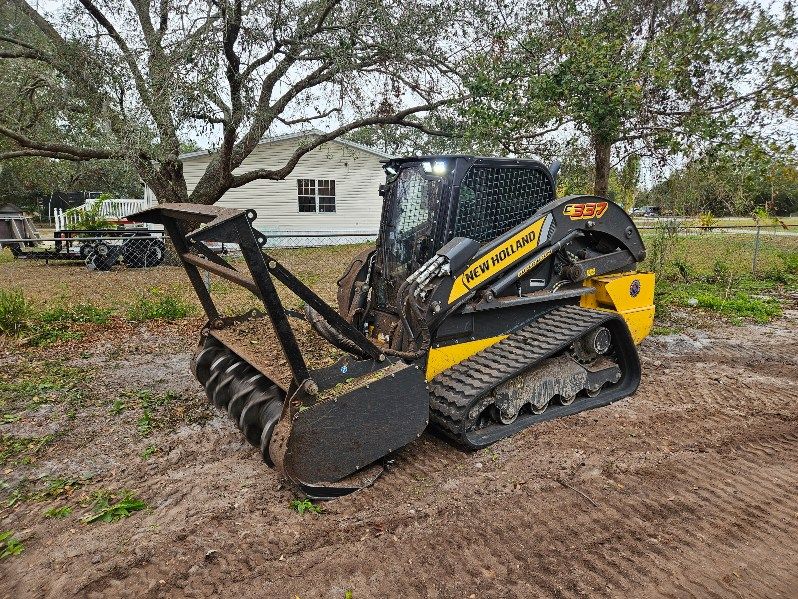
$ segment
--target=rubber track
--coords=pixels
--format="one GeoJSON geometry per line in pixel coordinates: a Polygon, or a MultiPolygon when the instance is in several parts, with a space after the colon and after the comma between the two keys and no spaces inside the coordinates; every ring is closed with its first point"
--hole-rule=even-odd
{"type": "MultiPolygon", "coordinates": [[[[606,312],[585,309],[574,306],[565,306],[550,311],[533,322],[518,330],[505,339],[477,353],[430,380],[430,411],[431,421],[437,424],[442,431],[458,442],[466,442],[463,436],[468,428],[467,414],[471,407],[498,385],[531,368],[540,361],[564,351],[570,344],[593,328],[613,317],[606,312]]],[[[540,420],[545,420],[545,413],[540,415],[540,420]]]]}

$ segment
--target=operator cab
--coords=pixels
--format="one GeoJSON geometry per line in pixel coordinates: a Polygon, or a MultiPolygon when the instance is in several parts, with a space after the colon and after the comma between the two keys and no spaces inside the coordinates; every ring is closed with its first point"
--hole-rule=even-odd
{"type": "Polygon", "coordinates": [[[385,164],[386,184],[380,189],[384,199],[376,257],[376,267],[381,274],[375,280],[375,299],[378,308],[398,311],[397,294],[403,282],[438,250],[454,237],[467,237],[483,244],[491,241],[531,217],[537,210],[555,199],[555,180],[548,168],[539,161],[521,159],[476,157],[459,155],[445,155],[392,159],[385,164]]]}

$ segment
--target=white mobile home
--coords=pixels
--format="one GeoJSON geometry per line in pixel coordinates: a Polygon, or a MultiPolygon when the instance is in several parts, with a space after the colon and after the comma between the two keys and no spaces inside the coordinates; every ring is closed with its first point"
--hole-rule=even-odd
{"type": "MultiPolygon", "coordinates": [[[[257,213],[256,228],[268,234],[328,234],[365,233],[377,235],[382,202],[378,193],[379,185],[384,182],[382,163],[390,156],[371,148],[347,140],[339,139],[322,145],[303,156],[291,174],[283,181],[257,180],[239,188],[229,190],[216,205],[240,209],[254,209],[257,213]]],[[[278,168],[284,165],[308,133],[302,133],[264,139],[247,158],[236,172],[243,172],[256,168],[278,168]]],[[[181,155],[189,193],[197,184],[210,160],[207,150],[181,155]]]]}

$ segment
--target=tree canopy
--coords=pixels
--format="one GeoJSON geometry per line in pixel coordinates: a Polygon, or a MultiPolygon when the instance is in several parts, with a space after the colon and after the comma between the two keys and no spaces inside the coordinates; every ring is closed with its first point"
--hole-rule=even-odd
{"type": "Polygon", "coordinates": [[[659,157],[676,154],[691,154],[704,145],[713,145],[769,123],[778,114],[795,114],[798,88],[796,22],[791,3],[782,3],[779,10],[770,10],[758,4],[735,1],[703,3],[686,0],[532,0],[498,21],[492,52],[473,58],[468,85],[473,99],[468,108],[469,134],[475,143],[520,153],[551,144],[552,133],[583,136],[592,145],[596,194],[606,195],[612,162],[621,163],[627,155],[659,157]]]}
{"type": "Polygon", "coordinates": [[[627,206],[635,202],[641,168],[676,157],[679,163],[694,161],[720,147],[730,148],[755,132],[766,146],[780,122],[798,115],[798,25],[791,0],[772,5],[740,0],[707,3],[688,0],[507,0],[416,0],[401,3],[376,0],[75,0],[53,3],[49,12],[26,0],[0,0],[0,165],[27,176],[20,160],[37,160],[33,173],[53,170],[52,159],[74,162],[117,161],[142,178],[162,201],[216,202],[226,191],[258,179],[283,179],[311,149],[342,134],[393,153],[444,153],[536,155],[545,160],[566,156],[562,187],[605,195],[610,192],[627,206]],[[246,159],[264,136],[323,127],[328,133],[310,135],[285,163],[273,169],[250,167],[246,159]],[[178,157],[191,139],[209,140],[212,159],[199,183],[189,194],[178,157]]]}
{"type": "Polygon", "coordinates": [[[656,185],[644,195],[643,201],[661,206],[675,214],[696,214],[702,212],[711,212],[716,215],[750,215],[763,208],[768,214],[787,215],[798,212],[798,159],[794,145],[765,144],[753,138],[746,138],[734,147],[722,145],[712,148],[703,155],[675,171],[664,181],[656,185]]]}
{"type": "Polygon", "coordinates": [[[447,103],[458,94],[456,62],[465,39],[446,37],[445,30],[458,24],[457,5],[434,0],[400,3],[372,0],[134,0],[67,0],[47,12],[24,0],[1,0],[0,58],[16,76],[4,93],[0,122],[0,159],[33,157],[80,161],[101,159],[120,160],[130,163],[161,200],[214,203],[228,190],[258,179],[283,179],[305,153],[325,142],[367,125],[398,123],[424,128],[416,117],[447,103]],[[308,127],[316,123],[326,123],[330,132],[310,137],[280,168],[247,168],[245,160],[264,136],[287,128],[308,127]],[[181,142],[194,133],[215,140],[213,158],[198,186],[189,194],[182,172],[181,142]]]}

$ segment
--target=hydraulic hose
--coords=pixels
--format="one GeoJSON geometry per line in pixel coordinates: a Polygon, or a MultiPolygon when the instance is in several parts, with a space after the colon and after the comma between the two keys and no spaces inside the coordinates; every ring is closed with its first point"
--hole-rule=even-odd
{"type": "MultiPolygon", "coordinates": [[[[411,352],[388,349],[383,350],[385,354],[407,360],[415,360],[424,356],[430,347],[431,342],[431,338],[428,326],[426,320],[423,316],[415,300],[415,294],[413,293],[415,285],[413,285],[407,294],[404,305],[405,310],[409,309],[419,324],[421,329],[422,343],[416,351],[411,352]]],[[[410,328],[406,319],[406,314],[402,313],[402,319],[404,325],[410,328]]]]}
{"type": "Polygon", "coordinates": [[[305,315],[307,320],[315,331],[326,340],[336,347],[351,354],[361,357],[367,357],[367,355],[353,342],[335,329],[317,312],[310,305],[305,304],[305,315]]]}

